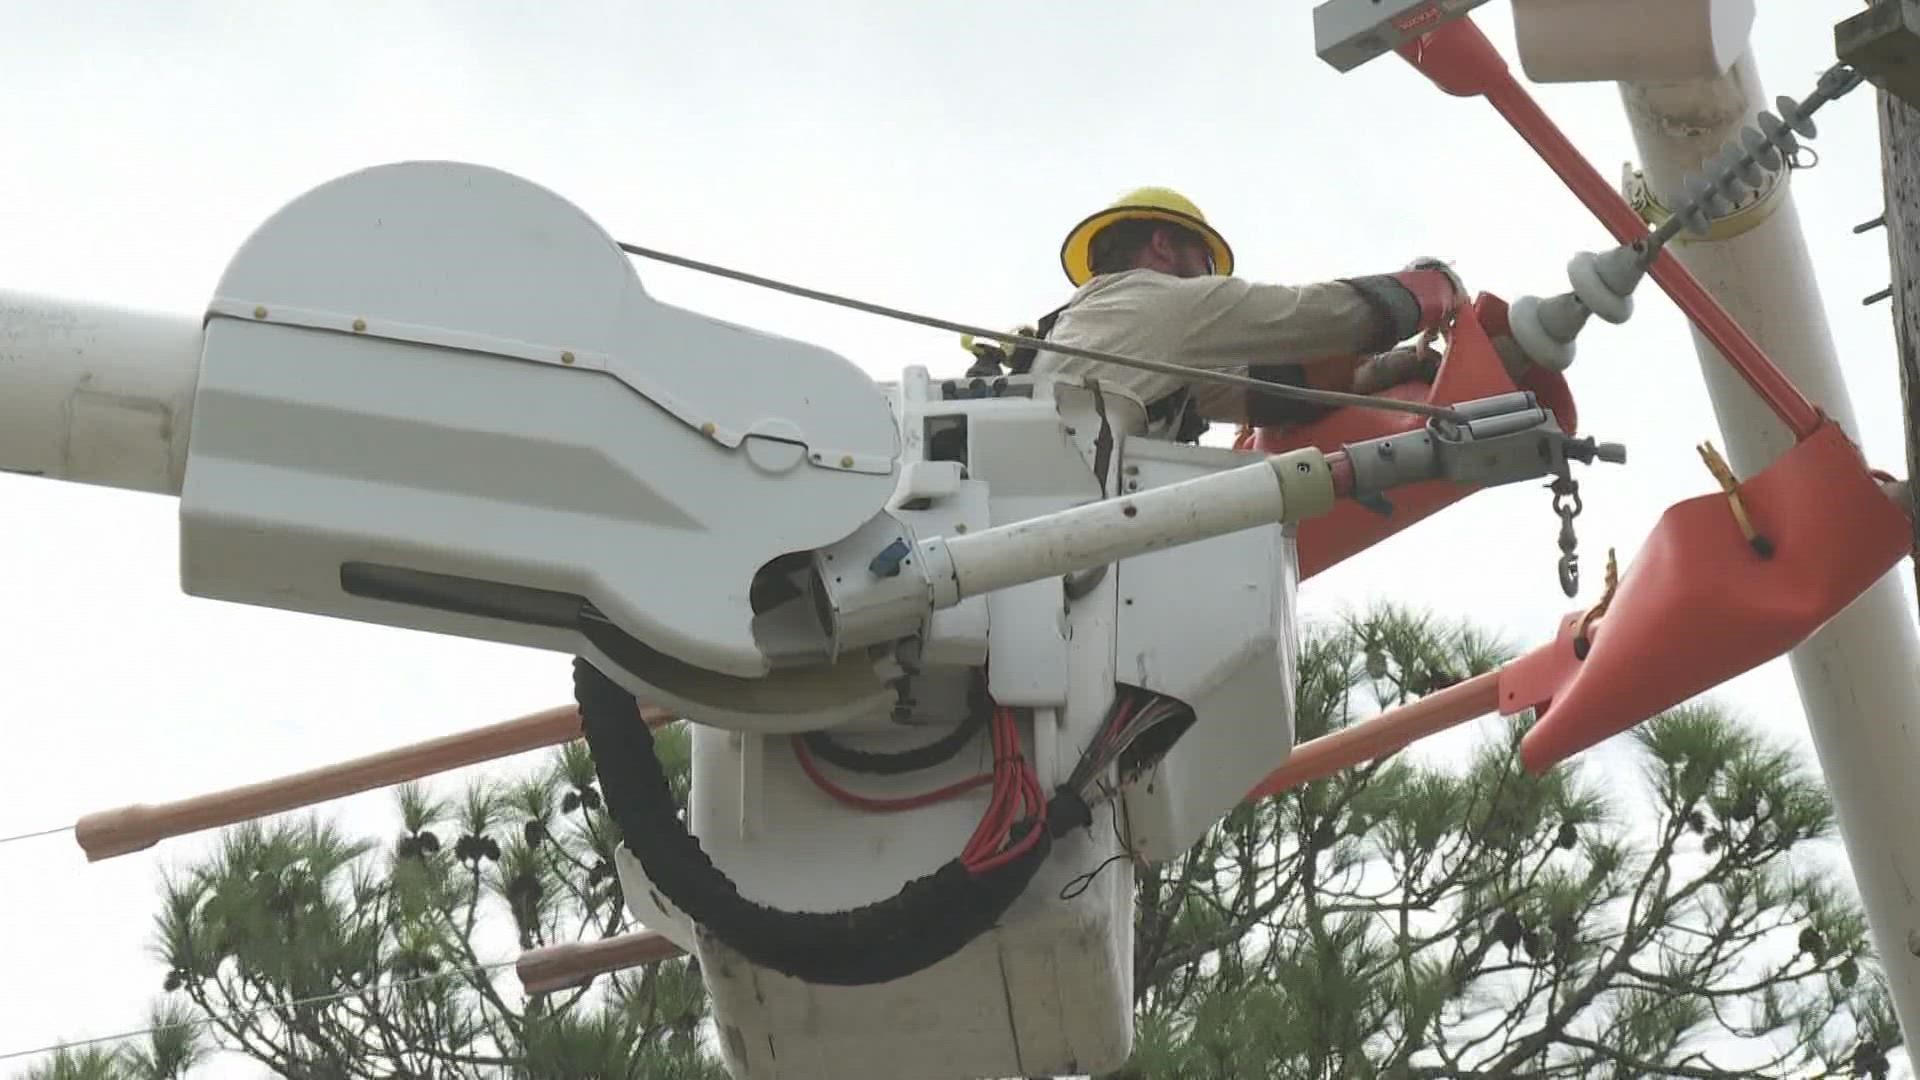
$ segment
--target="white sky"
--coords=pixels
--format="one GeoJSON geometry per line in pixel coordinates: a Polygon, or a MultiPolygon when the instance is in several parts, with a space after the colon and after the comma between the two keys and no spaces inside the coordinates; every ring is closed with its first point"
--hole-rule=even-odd
{"type": "MultiPolygon", "coordinates": [[[[623,239],[913,309],[1007,327],[1051,309],[1068,291],[1056,257],[1065,229],[1123,188],[1165,182],[1189,192],[1234,244],[1244,277],[1296,282],[1395,269],[1417,254],[1451,257],[1470,286],[1509,297],[1562,290],[1566,258],[1606,236],[1484,103],[1445,97],[1393,57],[1344,77],[1314,59],[1308,1],[868,3],[850,0],[683,5],[335,2],[298,5],[101,2],[11,10],[0,50],[5,149],[0,155],[0,287],[198,315],[232,251],[264,217],[311,186],[372,163],[454,157],[508,169],[559,191],[623,239]]],[[[82,813],[245,783],[564,702],[567,658],[185,598],[178,590],[174,504],[157,497],[0,476],[1,562],[0,835],[69,822],[82,813]]],[[[205,850],[197,838],[89,867],[67,837],[0,846],[0,1052],[138,1026],[164,972],[146,956],[158,873],[205,850]]],[[[1630,445],[1630,467],[1588,470],[1580,534],[1591,601],[1609,543],[1625,562],[1666,504],[1711,490],[1692,446],[1718,435],[1682,318],[1650,284],[1631,326],[1591,328],[1571,377],[1588,431],[1630,445]]],[[[1555,525],[1546,491],[1527,485],[1489,493],[1309,584],[1304,598],[1320,612],[1382,598],[1472,615],[1526,643],[1541,639],[1570,607],[1554,583],[1555,525]]],[[[1865,91],[1821,113],[1820,166],[1794,184],[1870,459],[1906,472],[1888,308],[1858,304],[1888,282],[1883,235],[1848,231],[1881,210],[1874,110],[1865,91]]],[[[642,263],[638,271],[656,298],[837,349],[881,379],[912,363],[955,374],[966,360],[951,337],[642,263]]],[[[1754,40],[1769,93],[1803,96],[1831,60],[1831,26],[1858,4],[1793,4],[1765,9],[1754,40]]],[[[1635,153],[1612,86],[1537,88],[1540,99],[1609,179],[1635,153]]],[[[1784,663],[1729,685],[1723,697],[1803,745],[1805,722],[1784,663]]],[[[387,827],[385,794],[333,805],[361,826],[387,827]]],[[[1513,58],[1507,5],[1494,4],[1478,20],[1513,58]]]]}

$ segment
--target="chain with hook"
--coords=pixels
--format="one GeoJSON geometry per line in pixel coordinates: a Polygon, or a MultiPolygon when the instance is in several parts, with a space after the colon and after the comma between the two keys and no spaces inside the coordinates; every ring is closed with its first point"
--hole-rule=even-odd
{"type": "Polygon", "coordinates": [[[1558,564],[1558,576],[1563,593],[1569,598],[1575,597],[1579,590],[1579,574],[1577,548],[1578,543],[1573,523],[1583,510],[1578,481],[1570,476],[1562,476],[1549,485],[1553,495],[1552,507],[1560,522],[1558,544],[1562,554],[1558,564]]]}

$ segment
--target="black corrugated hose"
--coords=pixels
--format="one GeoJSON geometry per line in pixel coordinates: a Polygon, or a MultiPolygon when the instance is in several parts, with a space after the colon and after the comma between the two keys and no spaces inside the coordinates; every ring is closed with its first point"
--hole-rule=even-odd
{"type": "MultiPolygon", "coordinates": [[[[1077,794],[1062,789],[1048,802],[1048,831],[1027,853],[991,871],[975,875],[956,857],[931,874],[908,882],[893,897],[850,910],[827,913],[791,912],[765,906],[742,896],[732,880],[719,870],[680,820],[676,803],[653,750],[651,732],[638,718],[638,701],[585,659],[575,659],[575,689],[583,727],[607,807],[621,831],[624,843],[662,895],[716,938],[755,963],[811,983],[833,985],[867,985],[902,978],[949,957],[995,925],[1049,855],[1052,839],[1091,822],[1091,812],[1077,794]]],[[[1010,841],[1018,842],[1034,824],[1029,820],[1015,824],[1010,841]]]]}

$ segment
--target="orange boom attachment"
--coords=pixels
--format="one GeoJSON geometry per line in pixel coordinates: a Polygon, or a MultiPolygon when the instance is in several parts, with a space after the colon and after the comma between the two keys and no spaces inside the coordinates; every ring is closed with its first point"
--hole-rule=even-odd
{"type": "MultiPolygon", "coordinates": [[[[1577,415],[1571,391],[1561,374],[1537,365],[1518,386],[1507,373],[1492,343],[1492,336],[1507,334],[1507,304],[1496,297],[1482,293],[1473,305],[1460,309],[1447,336],[1447,347],[1433,382],[1408,381],[1374,396],[1446,406],[1530,390],[1569,436],[1576,433],[1577,415]]],[[[1331,513],[1304,521],[1298,527],[1298,574],[1302,581],[1428,518],[1473,493],[1475,488],[1446,480],[1435,480],[1396,489],[1385,507],[1371,509],[1350,500],[1342,500],[1331,513]]],[[[1330,454],[1349,444],[1398,434],[1417,435],[1427,420],[1414,414],[1348,407],[1304,425],[1242,432],[1234,448],[1276,454],[1312,446],[1330,454]]]]}
{"type": "Polygon", "coordinates": [[[1515,677],[1503,681],[1502,711],[1542,710],[1521,744],[1523,762],[1533,772],[1546,768],[1788,651],[1818,630],[1907,555],[1913,542],[1911,522],[1836,424],[1828,420],[1745,484],[1737,482],[1708,448],[1702,448],[1724,491],[1676,503],[1659,520],[1598,619],[1577,615],[1564,620],[1558,639],[1510,666],[1515,677]]]}

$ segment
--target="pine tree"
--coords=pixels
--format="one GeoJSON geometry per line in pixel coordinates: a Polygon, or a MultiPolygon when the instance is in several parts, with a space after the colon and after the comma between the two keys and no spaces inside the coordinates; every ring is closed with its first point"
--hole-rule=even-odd
{"type": "MultiPolygon", "coordinates": [[[[1643,765],[1638,777],[1607,775],[1575,762],[1534,778],[1518,767],[1517,744],[1528,717],[1505,724],[1462,762],[1404,753],[1236,810],[1187,855],[1138,877],[1135,937],[1137,1052],[1114,1080],[1297,1078],[1883,1076],[1900,1035],[1850,887],[1811,858],[1834,833],[1833,806],[1803,759],[1701,701],[1660,717],[1631,736],[1643,765]]],[[[355,840],[315,816],[229,830],[213,858],[165,885],[159,932],[171,1018],[203,1021],[136,1052],[84,1048],[58,1056],[32,1076],[174,1080],[213,1045],[241,1052],[290,1077],[652,1077],[718,1080],[724,1073],[700,1045],[707,1007],[696,968],[685,958],[599,982],[594,989],[519,1001],[510,979],[464,974],[480,962],[523,948],[630,929],[612,866],[615,827],[603,812],[583,745],[558,750],[550,766],[505,786],[475,782],[454,802],[416,785],[398,790],[399,835],[355,840]],[[234,1014],[343,990],[349,996],[329,1004],[234,1014]]],[[[1308,740],[1491,669],[1508,657],[1503,645],[1473,627],[1385,607],[1311,632],[1302,644],[1296,728],[1308,740]]],[[[686,733],[675,725],[658,737],[664,765],[683,799],[688,770],[686,733]]]]}
{"type": "MultiPolygon", "coordinates": [[[[200,1022],[171,1027],[151,1045],[111,1055],[86,1049],[56,1056],[46,1077],[168,1078],[186,1075],[182,1047],[197,1059],[215,1047],[252,1057],[280,1076],[330,1080],[362,1077],[719,1080],[726,1074],[698,1040],[707,1004],[697,970],[686,957],[598,981],[590,987],[524,998],[511,971],[474,969],[546,944],[615,935],[632,929],[612,862],[618,831],[603,810],[584,743],[556,750],[547,766],[506,784],[483,778],[469,782],[458,799],[438,798],[426,784],[395,789],[400,830],[385,840],[349,837],[317,814],[229,828],[209,859],[163,884],[156,947],[168,967],[163,989],[170,1009],[200,1022]]],[[[687,732],[674,724],[655,735],[668,775],[683,793],[688,769],[687,732]]]]}
{"type": "MultiPolygon", "coordinates": [[[[1517,718],[1461,767],[1399,759],[1373,763],[1235,811],[1181,862],[1144,874],[1138,884],[1136,971],[1140,1040],[1127,1079],[1683,1076],[1882,1075],[1899,1032],[1870,953],[1862,912],[1847,888],[1804,858],[1835,829],[1830,799],[1801,759],[1706,704],[1694,703],[1658,718],[1633,735],[1645,765],[1640,785],[1572,763],[1535,778],[1519,767],[1517,743],[1531,717],[1517,718]]],[[[1303,646],[1297,724],[1300,739],[1312,738],[1498,666],[1506,652],[1482,632],[1387,607],[1315,635],[1303,646]]]]}

